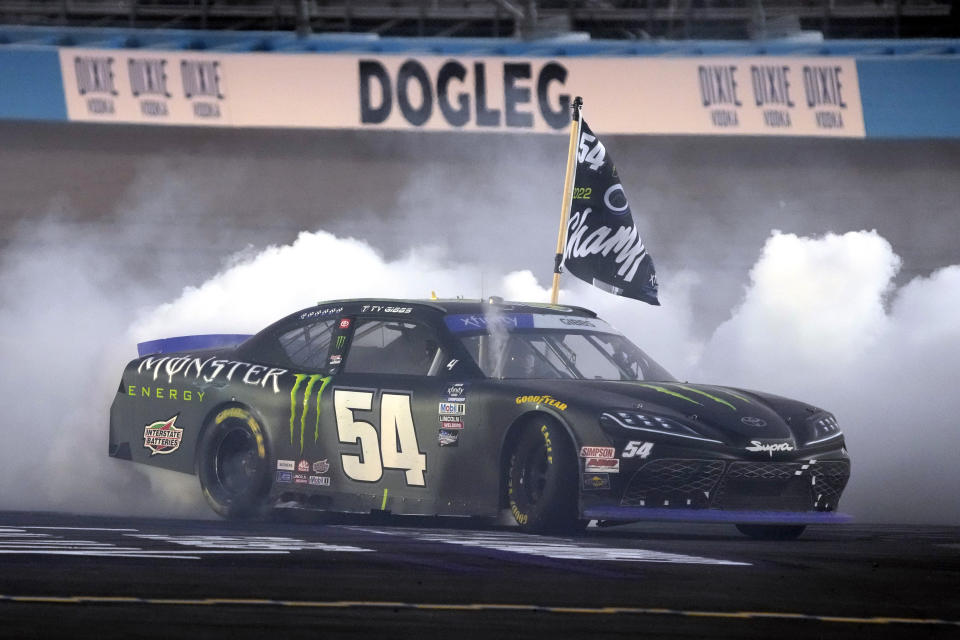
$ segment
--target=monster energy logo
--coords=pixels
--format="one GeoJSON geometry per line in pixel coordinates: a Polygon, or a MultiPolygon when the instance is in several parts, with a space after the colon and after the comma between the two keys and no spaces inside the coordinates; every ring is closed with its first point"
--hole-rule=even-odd
{"type": "Polygon", "coordinates": [[[343,335],[341,335],[336,338],[335,348],[337,351],[341,350],[344,345],[346,337],[343,335]]]}
{"type": "Polygon", "coordinates": [[[299,408],[300,444],[300,452],[303,453],[307,417],[310,410],[310,400],[319,381],[319,388],[316,392],[315,407],[314,440],[315,444],[319,438],[319,422],[321,410],[321,400],[323,392],[331,378],[318,375],[294,374],[296,379],[290,393],[290,443],[294,443],[295,424],[297,420],[297,414],[299,408]],[[307,381],[303,394],[302,401],[298,401],[298,393],[304,381],[307,381]]]}

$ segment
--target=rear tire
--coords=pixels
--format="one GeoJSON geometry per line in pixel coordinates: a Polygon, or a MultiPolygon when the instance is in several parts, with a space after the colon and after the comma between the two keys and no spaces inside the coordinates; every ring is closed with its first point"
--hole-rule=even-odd
{"type": "Polygon", "coordinates": [[[797,538],[806,530],[806,525],[768,525],[746,524],[737,524],[736,526],[739,531],[751,538],[761,540],[792,540],[797,538]]]}
{"type": "Polygon", "coordinates": [[[237,407],[222,409],[204,432],[198,447],[197,471],[204,496],[214,511],[227,519],[246,519],[259,515],[270,488],[271,478],[263,429],[248,410],[237,407]]]}
{"type": "Polygon", "coordinates": [[[578,508],[577,463],[569,437],[553,420],[540,419],[524,426],[508,452],[505,473],[508,506],[514,520],[523,531],[531,533],[549,533],[572,532],[578,529],[578,508]]]}

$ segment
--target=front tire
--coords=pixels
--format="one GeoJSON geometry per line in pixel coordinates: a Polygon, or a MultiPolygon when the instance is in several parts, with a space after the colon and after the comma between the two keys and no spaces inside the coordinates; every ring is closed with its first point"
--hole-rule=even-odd
{"type": "Polygon", "coordinates": [[[253,415],[245,409],[238,407],[222,409],[215,417],[201,438],[198,449],[197,471],[204,496],[214,511],[227,519],[244,519],[259,515],[270,488],[270,472],[263,429],[253,415]]]}
{"type": "Polygon", "coordinates": [[[524,426],[510,448],[505,471],[508,505],[514,520],[524,532],[547,533],[571,532],[577,529],[578,506],[577,461],[573,452],[573,446],[565,432],[553,420],[541,419],[524,426]]]}
{"type": "Polygon", "coordinates": [[[792,540],[797,538],[806,530],[806,525],[768,525],[746,524],[737,524],[736,526],[739,531],[751,538],[759,540],[792,540]]]}

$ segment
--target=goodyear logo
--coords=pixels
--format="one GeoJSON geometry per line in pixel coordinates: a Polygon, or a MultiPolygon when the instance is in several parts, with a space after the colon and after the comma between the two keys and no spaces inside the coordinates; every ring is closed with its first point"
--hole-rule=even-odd
{"type": "Polygon", "coordinates": [[[314,406],[314,443],[319,440],[319,422],[321,410],[321,401],[323,392],[330,380],[330,376],[295,374],[295,382],[290,393],[290,442],[294,445],[296,426],[299,421],[299,435],[300,453],[303,449],[308,416],[310,409],[314,406]],[[311,402],[312,397],[316,399],[311,402]],[[303,389],[301,398],[301,388],[303,389]]]}
{"type": "Polygon", "coordinates": [[[561,411],[564,411],[568,408],[566,403],[561,402],[549,395],[527,395],[523,396],[518,396],[515,403],[519,405],[527,403],[543,404],[549,406],[551,406],[561,411]]]}

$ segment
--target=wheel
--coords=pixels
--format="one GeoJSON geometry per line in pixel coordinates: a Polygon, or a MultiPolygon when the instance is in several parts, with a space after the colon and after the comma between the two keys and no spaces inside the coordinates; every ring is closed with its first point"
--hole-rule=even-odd
{"type": "Polygon", "coordinates": [[[250,412],[237,406],[219,411],[201,438],[198,450],[197,471],[204,496],[214,511],[225,518],[234,519],[248,518],[259,514],[270,487],[271,478],[263,430],[250,412]]]}
{"type": "Polygon", "coordinates": [[[746,524],[737,524],[736,527],[742,533],[754,539],[763,540],[791,540],[797,538],[805,531],[806,525],[768,525],[746,524]]]}
{"type": "Polygon", "coordinates": [[[566,433],[552,421],[544,419],[526,425],[511,446],[505,471],[506,475],[507,499],[511,514],[523,531],[540,533],[551,532],[572,532],[578,528],[578,510],[577,461],[573,453],[572,446],[566,433]]]}

